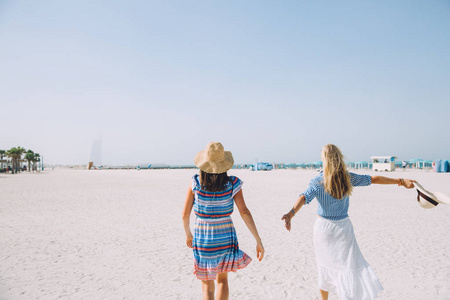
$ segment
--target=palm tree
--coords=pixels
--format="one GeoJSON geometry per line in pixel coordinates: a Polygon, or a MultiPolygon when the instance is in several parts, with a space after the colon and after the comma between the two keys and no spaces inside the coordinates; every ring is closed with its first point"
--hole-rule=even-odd
{"type": "MultiPolygon", "coordinates": [[[[3,160],[3,158],[6,152],[5,150],[0,150],[0,160],[3,160]]],[[[0,165],[0,169],[3,170],[3,162],[1,162],[0,165]]]]}
{"type": "Polygon", "coordinates": [[[20,153],[20,157],[17,160],[17,167],[20,169],[18,170],[22,169],[20,167],[20,161],[22,157],[22,156],[26,151],[26,149],[21,147],[16,147],[18,148],[20,153]]]}
{"type": "Polygon", "coordinates": [[[19,172],[21,170],[21,166],[20,161],[22,159],[22,155],[26,152],[26,149],[18,146],[17,148],[20,154],[16,161],[16,166],[19,172]]]}
{"type": "Polygon", "coordinates": [[[17,148],[12,148],[6,151],[6,156],[10,158],[11,158],[12,168],[12,172],[14,175],[15,171],[15,157],[19,154],[17,150],[17,148]]]}
{"type": "Polygon", "coordinates": [[[35,153],[31,150],[28,150],[25,154],[25,155],[24,159],[28,161],[28,171],[31,172],[31,162],[34,161],[35,157],[35,153]]]}
{"type": "Polygon", "coordinates": [[[7,151],[6,154],[7,156],[11,158],[12,162],[12,171],[13,173],[17,173],[19,170],[20,164],[20,160],[22,156],[22,155],[25,151],[25,149],[19,146],[18,147],[14,147],[7,151]]]}
{"type": "Polygon", "coordinates": [[[34,153],[33,157],[34,155],[32,162],[33,160],[33,168],[35,171],[36,167],[36,163],[40,161],[40,154],[38,153],[34,153]]]}

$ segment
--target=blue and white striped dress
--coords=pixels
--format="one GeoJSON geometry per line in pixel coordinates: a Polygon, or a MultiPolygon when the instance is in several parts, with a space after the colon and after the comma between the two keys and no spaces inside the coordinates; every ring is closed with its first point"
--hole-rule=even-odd
{"type": "Polygon", "coordinates": [[[194,260],[194,273],[199,280],[215,280],[217,275],[221,273],[233,271],[234,272],[245,267],[251,262],[251,258],[246,254],[240,250],[235,229],[231,217],[234,207],[234,196],[241,190],[243,182],[238,178],[234,176],[229,176],[229,181],[226,186],[225,190],[218,192],[211,192],[202,190],[200,184],[198,174],[192,177],[192,183],[191,187],[194,194],[194,211],[196,215],[194,230],[193,248],[194,260]]]}
{"type": "MultiPolygon", "coordinates": [[[[318,216],[314,226],[314,245],[317,263],[319,284],[319,288],[325,291],[336,292],[341,300],[344,299],[366,300],[375,299],[377,295],[383,288],[376,275],[373,269],[362,255],[355,236],[352,223],[348,217],[349,199],[348,195],[341,199],[335,199],[324,190],[323,183],[323,173],[312,179],[305,192],[300,195],[305,195],[305,203],[308,204],[316,197],[318,201],[318,216]]],[[[371,176],[367,175],[361,175],[350,173],[351,177],[351,182],[353,186],[367,186],[371,184],[371,176]]]]}

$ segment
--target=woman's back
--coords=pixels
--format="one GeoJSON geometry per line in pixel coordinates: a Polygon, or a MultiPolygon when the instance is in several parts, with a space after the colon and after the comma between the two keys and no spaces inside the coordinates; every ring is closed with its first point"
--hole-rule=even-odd
{"type": "Polygon", "coordinates": [[[229,176],[229,180],[225,186],[223,191],[214,192],[203,190],[199,180],[199,175],[194,175],[192,178],[192,189],[195,194],[194,203],[194,211],[197,216],[203,218],[219,218],[229,216],[232,214],[234,207],[234,201],[233,199],[235,195],[240,189],[243,182],[238,178],[234,176],[229,176]]]}
{"type": "MultiPolygon", "coordinates": [[[[312,179],[304,193],[300,194],[305,196],[305,204],[309,204],[314,198],[318,198],[318,215],[324,218],[331,220],[340,220],[348,217],[349,201],[349,196],[347,195],[340,199],[336,199],[326,192],[323,185],[323,172],[316,177],[312,179]]],[[[349,173],[351,178],[351,184],[353,187],[358,186],[367,186],[371,184],[371,176],[367,175],[360,175],[353,173],[349,173]]]]}

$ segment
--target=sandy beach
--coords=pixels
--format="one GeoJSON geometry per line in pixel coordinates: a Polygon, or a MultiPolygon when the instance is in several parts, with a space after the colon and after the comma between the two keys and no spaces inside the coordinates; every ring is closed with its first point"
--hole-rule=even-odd
{"type": "MultiPolygon", "coordinates": [[[[201,299],[201,285],[192,273],[193,265],[192,250],[186,247],[181,212],[185,194],[195,170],[107,170],[95,171],[59,169],[34,174],[0,175],[0,299],[12,300],[19,299],[201,299]]],[[[450,205],[442,205],[430,210],[423,209],[416,203],[416,189],[408,190],[395,185],[387,186],[374,185],[355,189],[350,201],[350,215],[362,253],[374,269],[385,289],[380,295],[380,299],[450,299],[450,205]]],[[[230,275],[230,299],[313,299],[318,296],[317,277],[312,236],[317,206],[316,200],[303,208],[293,221],[291,233],[285,230],[281,219],[317,172],[304,170],[276,170],[269,172],[253,172],[246,170],[231,170],[228,174],[239,176],[244,182],[244,196],[252,213],[265,246],[266,256],[261,263],[255,259],[255,241],[235,209],[233,216],[241,248],[255,260],[248,267],[230,275]]],[[[411,170],[386,173],[359,170],[354,173],[415,179],[430,190],[440,191],[450,195],[450,174],[411,170]]],[[[331,294],[329,299],[337,299],[336,294],[331,294]]]]}

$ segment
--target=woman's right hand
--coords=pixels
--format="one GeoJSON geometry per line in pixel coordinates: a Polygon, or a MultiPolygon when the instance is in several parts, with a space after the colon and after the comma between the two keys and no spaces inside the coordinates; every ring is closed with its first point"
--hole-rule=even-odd
{"type": "Polygon", "coordinates": [[[186,238],[186,244],[189,248],[193,248],[193,238],[192,234],[189,234],[186,238]]]}
{"type": "Polygon", "coordinates": [[[261,241],[258,241],[257,244],[256,248],[257,256],[260,262],[263,259],[265,251],[261,241]]]}

